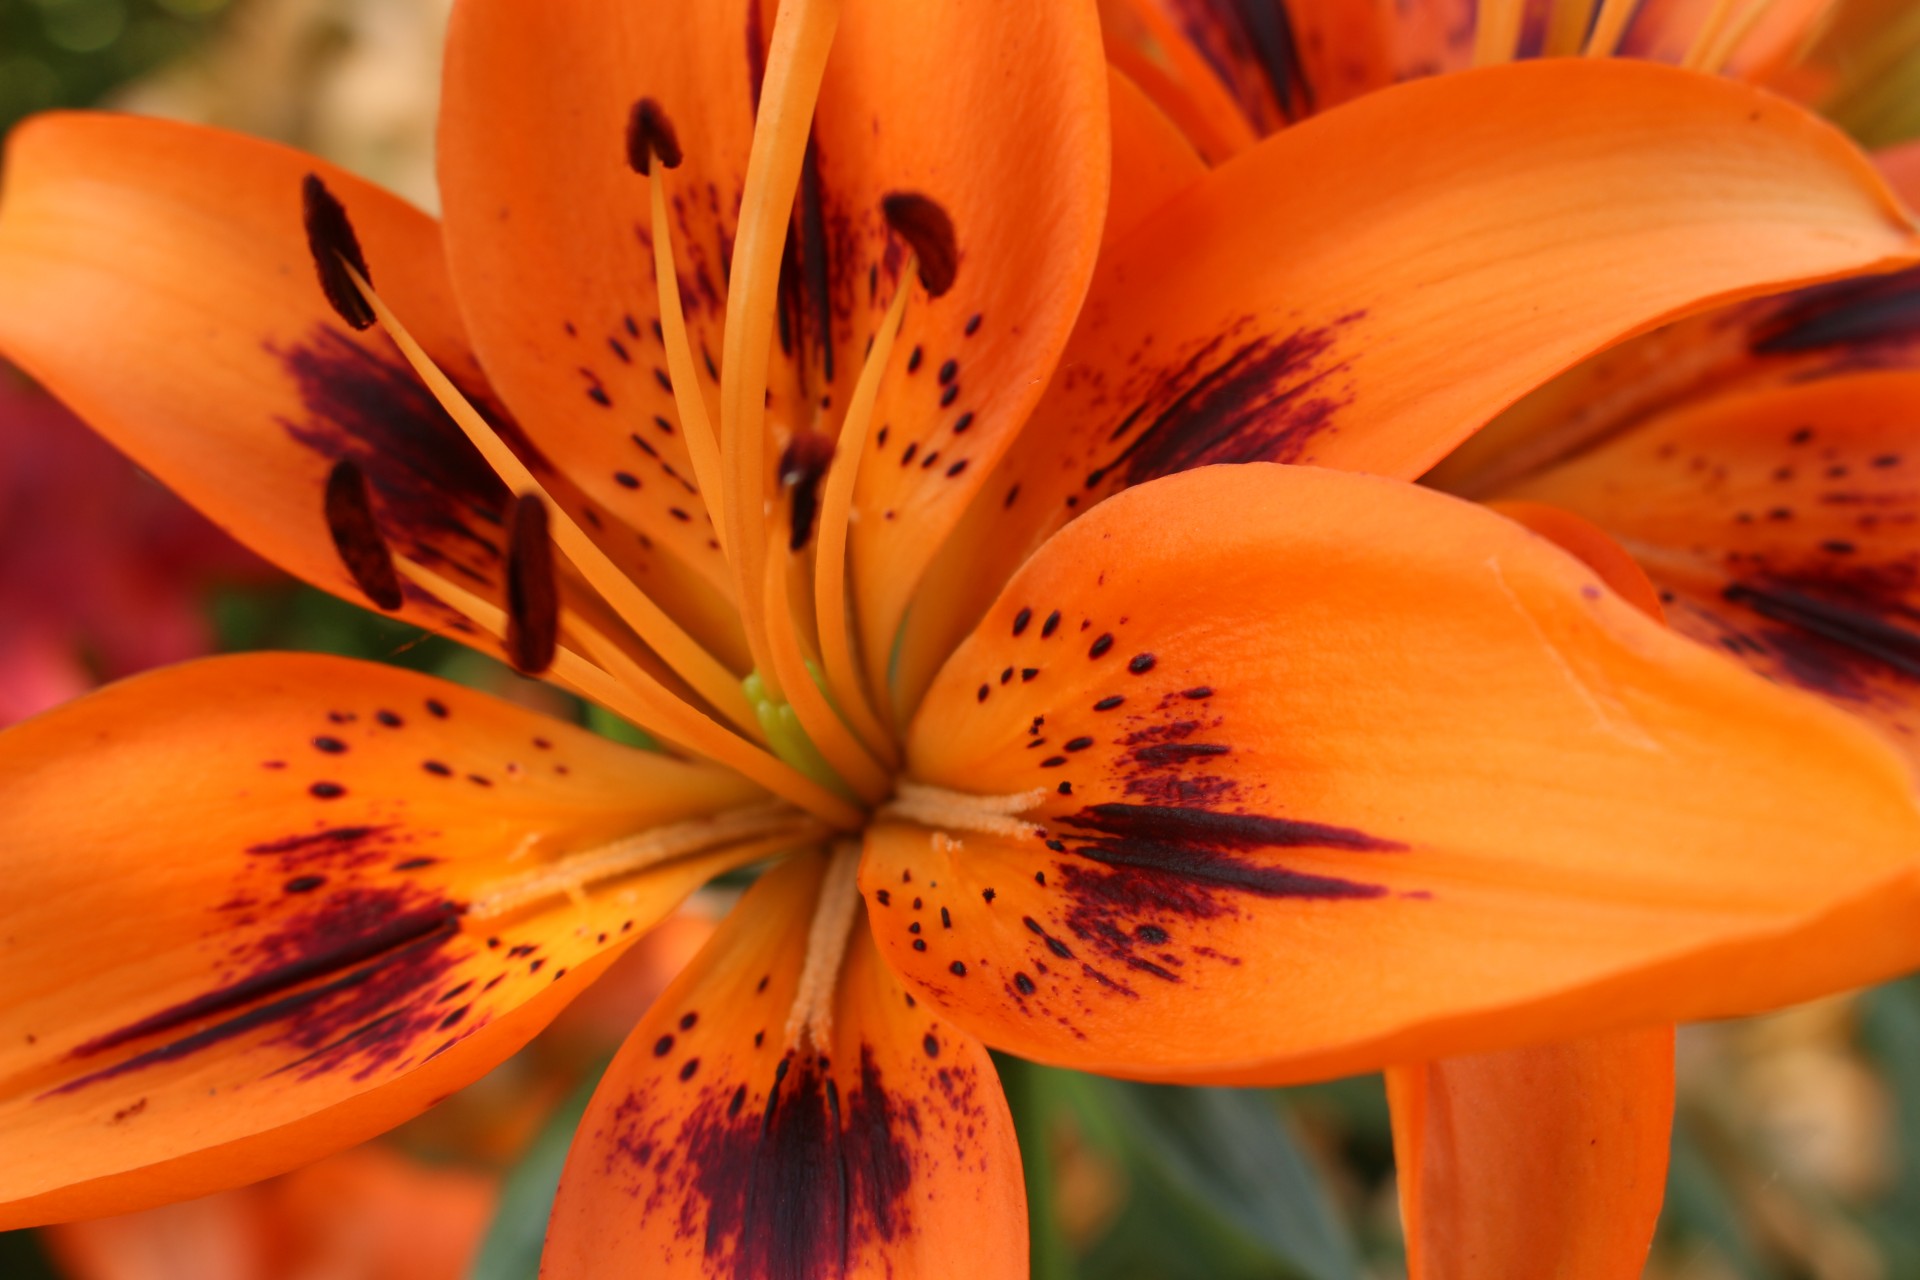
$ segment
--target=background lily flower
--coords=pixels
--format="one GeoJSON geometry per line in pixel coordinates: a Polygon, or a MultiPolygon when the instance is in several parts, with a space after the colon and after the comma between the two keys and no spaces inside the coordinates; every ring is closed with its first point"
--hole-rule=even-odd
{"type": "MultiPolygon", "coordinates": [[[[1608,351],[1524,399],[1438,464],[1428,481],[1495,507],[1571,550],[1674,626],[1774,678],[1826,697],[1884,727],[1911,754],[1911,497],[1899,472],[1913,407],[1898,376],[1859,373],[1913,364],[1920,274],[1901,271],[1710,313],[1608,351]]],[[[1521,58],[1579,53],[1655,59],[1762,83],[1885,125],[1905,37],[1900,12],[1877,4],[1426,4],[1400,7],[1111,0],[1103,5],[1109,53],[1200,154],[1222,160],[1271,132],[1399,80],[1521,58]]],[[[1671,1051],[1655,1038],[1612,1039],[1402,1069],[1389,1074],[1412,1274],[1431,1276],[1538,1270],[1546,1257],[1595,1275],[1637,1275],[1660,1207],[1672,1086],[1671,1051]],[[1509,1113],[1517,1097],[1530,1098],[1532,1123],[1516,1126],[1509,1113]],[[1533,1202],[1543,1183],[1567,1189],[1550,1209],[1533,1202]]],[[[1896,183],[1915,169],[1915,153],[1896,149],[1881,160],[1896,183]]],[[[1165,143],[1138,143],[1143,161],[1166,154],[1165,143]]]]}
{"type": "Polygon", "coordinates": [[[299,574],[501,651],[645,725],[685,754],[642,754],[472,693],[378,666],[272,654],[197,664],[123,684],[0,737],[0,790],[12,819],[4,956],[24,987],[0,1014],[8,1221],[35,1221],[155,1202],[280,1170],[395,1123],[510,1053],[684,894],[717,872],[788,852],[630,1036],[582,1126],[549,1237],[550,1271],[746,1272],[774,1256],[816,1270],[1019,1271],[1026,1251],[1017,1148],[984,1046],[1146,1079],[1278,1082],[1764,1007],[1908,968],[1919,824],[1905,762],[1850,718],[1666,632],[1584,563],[1475,505],[1405,484],[1505,404],[1608,342],[1717,302],[1915,260],[1920,241],[1869,165],[1817,120],[1745,88],[1650,66],[1501,67],[1367,96],[1205,175],[1109,75],[1090,7],[806,3],[688,16],[582,0],[561,9],[472,1],[455,12],[442,127],[444,226],[312,159],[220,134],[132,121],[52,117],[16,136],[0,224],[0,344],[203,509],[299,574]],[[1113,148],[1124,129],[1167,145],[1113,148]]]}

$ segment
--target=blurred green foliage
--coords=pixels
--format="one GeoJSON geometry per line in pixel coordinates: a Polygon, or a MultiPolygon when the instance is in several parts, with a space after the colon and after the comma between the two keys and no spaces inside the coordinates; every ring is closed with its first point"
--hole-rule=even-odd
{"type": "Polygon", "coordinates": [[[29,113],[55,107],[90,105],[117,86],[185,52],[231,4],[234,0],[0,0],[0,133],[29,113]]]}

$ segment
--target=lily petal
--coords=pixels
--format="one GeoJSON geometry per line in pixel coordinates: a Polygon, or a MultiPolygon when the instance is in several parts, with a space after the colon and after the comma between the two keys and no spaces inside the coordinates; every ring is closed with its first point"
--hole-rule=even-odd
{"type": "MultiPolygon", "coordinates": [[[[354,332],[333,313],[317,281],[301,220],[301,181],[316,172],[347,208],[373,269],[375,284],[438,363],[513,437],[513,422],[497,410],[463,334],[445,275],[436,224],[410,205],[331,166],[271,143],[169,122],[94,115],[40,116],[11,134],[0,236],[0,350],[47,385],[132,458],[257,551],[310,582],[361,603],[367,598],[342,567],[323,516],[323,491],[332,464],[350,459],[368,476],[381,532],[405,554],[493,600],[503,595],[503,518],[510,495],[382,335],[354,332]]],[[[456,630],[481,647],[498,648],[417,588],[409,591],[405,612],[424,626],[456,630]]]]}
{"type": "Polygon", "coordinates": [[[1663,1199],[1674,1099],[1674,1028],[1656,1027],[1536,1048],[1389,1069],[1387,1078],[1410,1280],[1476,1280],[1481,1277],[1552,1277],[1556,1280],[1620,1280],[1642,1274],[1663,1199]]]}
{"type": "Polygon", "coordinates": [[[1920,371],[1864,373],[1719,397],[1660,416],[1512,489],[1513,496],[1563,506],[1602,526],[1622,541],[1664,593],[1672,625],[1774,678],[1819,694],[1883,727],[1912,756],[1920,760],[1920,461],[1913,451],[1913,423],[1920,418],[1920,371]]]}
{"type": "Polygon", "coordinates": [[[1553,545],[1474,505],[1380,478],[1253,463],[1185,473],[1125,492],[1060,533],[1024,567],[937,679],[908,738],[910,779],[986,799],[872,829],[861,879],[884,955],[910,983],[987,1042],[1027,1057],[1143,1078],[1280,1083],[1582,1035],[1615,1027],[1752,1011],[1904,970],[1916,959],[1907,919],[1920,878],[1920,821],[1907,768],[1871,731],[1813,699],[1776,687],[1657,625],[1553,545]],[[900,899],[902,876],[927,886],[921,913],[900,899]],[[1042,826],[1044,834],[1009,832],[1010,812],[1042,826]],[[1233,512],[1232,520],[1195,521],[1194,511],[1233,512]]]}
{"type": "Polygon", "coordinates": [[[1103,245],[1118,243],[1181,191],[1203,178],[1207,167],[1178,128],[1131,79],[1118,70],[1110,69],[1109,80],[1113,157],[1112,185],[1103,240],[1103,245]]]}
{"type": "Polygon", "coordinates": [[[1275,136],[1206,177],[1103,259],[1086,310],[1047,396],[954,537],[965,563],[928,578],[901,652],[899,700],[906,705],[1019,562],[1050,532],[1125,485],[1211,462],[1288,461],[1413,478],[1519,396],[1604,345],[1689,311],[1786,283],[1914,260],[1920,244],[1871,166],[1834,130],[1770,94],[1645,63],[1523,63],[1411,83],[1364,97],[1275,136]],[[1475,335],[1475,359],[1459,360],[1461,334],[1475,335]],[[1711,181],[1674,183],[1673,172],[1712,174],[1711,181]],[[1300,199],[1302,175],[1312,175],[1314,199],[1300,199]]]}
{"type": "Polygon", "coordinates": [[[566,856],[761,798],[727,772],[629,749],[489,697],[397,669],[319,656],[267,654],[209,660],[126,680],[0,736],[0,805],[7,814],[7,893],[0,914],[0,953],[10,996],[0,1014],[0,1123],[9,1137],[0,1175],[0,1226],[125,1211],[259,1179],[360,1141],[425,1108],[514,1052],[625,946],[712,874],[766,851],[719,846],[622,878],[528,888],[566,856]]]}
{"type": "Polygon", "coordinates": [[[826,1048],[788,1044],[789,1021],[807,960],[809,926],[829,863],[817,855],[790,859],[764,876],[628,1039],[583,1118],[555,1204],[542,1271],[548,1277],[764,1275],[874,1277],[1025,1277],[1027,1246],[1019,1148],[991,1061],[981,1045],[914,1000],[881,961],[856,907],[826,1048]]]}

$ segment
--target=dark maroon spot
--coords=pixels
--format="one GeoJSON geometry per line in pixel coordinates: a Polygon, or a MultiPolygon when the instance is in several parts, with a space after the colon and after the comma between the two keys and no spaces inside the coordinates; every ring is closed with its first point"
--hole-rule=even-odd
{"type": "Polygon", "coordinates": [[[955,422],[952,429],[955,434],[963,434],[969,430],[975,419],[975,414],[971,411],[966,411],[955,422]]]}
{"type": "Polygon", "coordinates": [[[943,905],[940,909],[940,915],[943,927],[948,929],[952,929],[952,924],[949,909],[943,905]]]}
{"type": "Polygon", "coordinates": [[[425,706],[429,713],[437,718],[446,719],[449,714],[448,708],[437,699],[430,698],[425,701],[425,706]]]}
{"type": "Polygon", "coordinates": [[[953,463],[947,468],[945,473],[947,477],[951,478],[956,477],[966,470],[970,461],[964,458],[953,463]]]}
{"type": "Polygon", "coordinates": [[[448,765],[436,760],[427,760],[422,765],[423,769],[433,775],[443,777],[450,777],[454,771],[448,765]]]}
{"type": "Polygon", "coordinates": [[[530,973],[536,973],[543,967],[546,962],[545,957],[531,961],[528,967],[530,973]]]}
{"type": "Polygon", "coordinates": [[[964,335],[973,336],[979,329],[983,320],[983,314],[975,313],[969,318],[964,327],[964,335]]]}
{"type": "Polygon", "coordinates": [[[755,990],[757,994],[765,991],[770,980],[770,975],[763,975],[757,984],[755,990]]]}
{"type": "Polygon", "coordinates": [[[965,976],[967,972],[967,968],[963,961],[955,960],[948,966],[949,972],[957,976],[965,976]]]}
{"type": "Polygon", "coordinates": [[[1089,736],[1079,736],[1067,741],[1064,745],[1064,749],[1069,752],[1076,752],[1084,750],[1094,745],[1094,739],[1089,736]]]}
{"type": "Polygon", "coordinates": [[[1045,887],[1046,883],[1044,872],[1036,872],[1034,877],[1036,884],[1045,887]]]}
{"type": "Polygon", "coordinates": [[[957,375],[959,367],[957,360],[950,358],[942,363],[937,373],[938,382],[943,386],[952,383],[957,375]]]}
{"type": "Polygon", "coordinates": [[[700,1059],[695,1057],[687,1060],[679,1072],[679,1079],[683,1082],[690,1081],[697,1071],[700,1059]]]}
{"type": "Polygon", "coordinates": [[[883,215],[890,229],[910,246],[915,255],[921,283],[931,297],[939,297],[950,289],[957,275],[958,253],[952,220],[941,205],[923,194],[912,192],[896,192],[885,195],[881,201],[883,215]]]}
{"type": "Polygon", "coordinates": [[[1182,697],[1192,700],[1203,700],[1211,697],[1213,693],[1212,688],[1207,686],[1197,686],[1183,691],[1182,697]]]}
{"type": "Polygon", "coordinates": [[[939,1055],[940,1047],[938,1039],[931,1033],[927,1033],[923,1039],[923,1049],[927,1057],[936,1059],[939,1055]]]}
{"type": "Polygon", "coordinates": [[[961,389],[957,383],[946,387],[942,392],[939,399],[940,408],[948,408],[958,399],[961,389]]]}
{"type": "Polygon", "coordinates": [[[1059,767],[1067,762],[1065,756],[1055,755],[1047,758],[1041,761],[1041,767],[1048,768],[1059,767]]]}
{"type": "Polygon", "coordinates": [[[1070,781],[1063,781],[1058,784],[1056,789],[1058,794],[1063,795],[1072,795],[1072,785],[1070,781]]]}
{"type": "Polygon", "coordinates": [[[340,784],[328,781],[314,782],[308,789],[310,794],[319,799],[336,799],[346,795],[346,788],[340,784]]]}
{"type": "Polygon", "coordinates": [[[782,453],[777,474],[780,484],[790,494],[790,549],[796,551],[805,547],[810,539],[817,515],[820,488],[835,452],[834,440],[824,434],[802,433],[794,436],[782,453]]]}
{"type": "Polygon", "coordinates": [[[1050,838],[1045,843],[1048,848],[1056,852],[1066,852],[1066,847],[1064,842],[1056,838],[1050,838]]]}
{"type": "Polygon", "coordinates": [[[923,348],[917,344],[910,352],[906,365],[906,371],[910,374],[916,373],[923,360],[923,348]]]}
{"type": "Polygon", "coordinates": [[[468,780],[477,786],[486,787],[491,787],[493,784],[489,778],[481,774],[473,773],[467,775],[468,780]]]}
{"type": "Polygon", "coordinates": [[[982,702],[986,701],[990,695],[990,686],[984,683],[979,686],[977,693],[977,701],[982,702]]]}
{"type": "Polygon", "coordinates": [[[612,406],[612,399],[602,386],[594,385],[589,387],[586,393],[589,399],[601,407],[608,408],[612,406]]]}
{"type": "Polygon", "coordinates": [[[1011,681],[1014,675],[1014,668],[1008,667],[1001,672],[999,679],[999,684],[1006,685],[1011,681]]]}
{"type": "Polygon", "coordinates": [[[1103,712],[1117,708],[1125,702],[1125,698],[1120,695],[1111,695],[1101,699],[1093,705],[1093,710],[1103,712]]]}
{"type": "Polygon", "coordinates": [[[1129,660],[1128,669],[1132,674],[1143,674],[1152,670],[1156,662],[1155,656],[1150,653],[1142,653],[1129,660]]]}
{"type": "Polygon", "coordinates": [[[534,737],[531,741],[533,746],[537,749],[542,750],[551,750],[553,744],[547,739],[543,737],[534,737]]]}
{"type": "Polygon", "coordinates": [[[622,471],[616,471],[613,476],[616,483],[622,487],[631,490],[637,490],[642,486],[639,478],[628,472],[622,471]]]}
{"type": "Polygon", "coordinates": [[[683,1032],[692,1029],[697,1023],[699,1016],[697,1012],[687,1012],[679,1020],[679,1027],[683,1032]]]}
{"type": "Polygon", "coordinates": [[[371,274],[356,235],[343,206],[316,174],[308,173],[302,182],[303,218],[309,251],[316,269],[319,284],[331,308],[351,328],[364,331],[374,324],[377,316],[348,271],[350,267],[371,284],[371,274]]]}
{"type": "Polygon", "coordinates": [[[1856,549],[1855,544],[1849,541],[1837,540],[1825,540],[1820,544],[1823,550],[1831,554],[1840,555],[1852,554],[1856,549]]]}
{"type": "Polygon", "coordinates": [[[885,889],[880,889],[875,891],[875,896],[878,902],[883,906],[890,905],[890,892],[885,889]]]}
{"type": "Polygon", "coordinates": [[[1014,976],[1014,983],[1019,992],[1024,996],[1033,994],[1036,988],[1032,980],[1023,972],[1016,972],[1014,976]]]}
{"type": "Polygon", "coordinates": [[[1050,638],[1057,630],[1062,620],[1062,615],[1059,610],[1054,610],[1048,616],[1043,623],[1041,634],[1042,639],[1050,638]]]}
{"type": "Polygon", "coordinates": [[[324,753],[333,754],[343,753],[348,749],[346,744],[339,739],[328,736],[318,736],[312,739],[312,745],[315,749],[324,753]]]}
{"type": "Polygon", "coordinates": [[[1074,955],[1065,943],[1049,934],[1033,917],[1023,917],[1023,924],[1033,933],[1042,939],[1053,954],[1061,959],[1071,959],[1074,955]]]}
{"type": "Polygon", "coordinates": [[[1156,945],[1163,944],[1169,941],[1169,936],[1167,932],[1157,926],[1149,924],[1142,924],[1135,929],[1135,936],[1145,943],[1156,945]]]}
{"type": "Polygon", "coordinates": [[[909,934],[914,935],[919,935],[922,931],[922,927],[920,923],[916,921],[909,924],[908,929],[909,934]]]}
{"type": "Polygon", "coordinates": [[[397,714],[389,710],[381,710],[376,713],[376,720],[384,727],[395,728],[401,727],[404,723],[403,719],[397,714]]]}
{"type": "Polygon", "coordinates": [[[652,159],[657,158],[664,169],[675,169],[682,161],[682,152],[673,126],[657,102],[651,98],[641,98],[631,109],[626,132],[626,149],[628,162],[634,171],[642,175],[649,174],[652,159]]]}
{"type": "Polygon", "coordinates": [[[1040,672],[1040,668],[1021,668],[1020,676],[1023,683],[1030,682],[1037,677],[1040,672]]]}
{"type": "Polygon", "coordinates": [[[917,453],[918,442],[909,442],[903,452],[900,465],[904,468],[910,465],[917,453]]]}
{"type": "Polygon", "coordinates": [[[656,1041],[653,1047],[653,1054],[657,1057],[664,1057],[672,1051],[675,1043],[675,1037],[670,1034],[664,1034],[656,1041]]]}
{"type": "Polygon", "coordinates": [[[1102,633],[1092,644],[1089,649],[1089,657],[1096,659],[1105,655],[1112,647],[1114,643],[1114,637],[1109,633],[1102,633]]]}
{"type": "Polygon", "coordinates": [[[288,880],[282,887],[286,893],[301,894],[310,892],[326,884],[326,877],[319,875],[301,875],[288,880]]]}
{"type": "Polygon", "coordinates": [[[925,940],[920,938],[916,938],[911,945],[915,951],[923,952],[927,950],[927,944],[925,940]]]}
{"type": "Polygon", "coordinates": [[[1012,626],[1012,634],[1017,637],[1024,633],[1032,619],[1032,609],[1023,607],[1015,616],[1012,626]]]}
{"type": "Polygon", "coordinates": [[[912,909],[917,911],[923,909],[923,900],[918,897],[914,897],[912,904],[912,909]]]}
{"type": "Polygon", "coordinates": [[[983,901],[990,903],[996,898],[996,892],[993,888],[989,887],[984,889],[982,893],[983,901]]]}
{"type": "Polygon", "coordinates": [[[560,606],[553,548],[549,533],[549,516],[544,500],[531,493],[519,495],[512,506],[508,536],[507,585],[508,623],[505,650],[511,662],[522,674],[536,675],[548,669],[556,653],[560,606]]]}

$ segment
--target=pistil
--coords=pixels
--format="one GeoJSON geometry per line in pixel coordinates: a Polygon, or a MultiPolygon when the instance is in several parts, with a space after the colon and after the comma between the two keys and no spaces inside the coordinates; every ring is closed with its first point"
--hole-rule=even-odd
{"type": "Polygon", "coordinates": [[[834,996],[860,898],[857,881],[861,849],[856,841],[836,841],[820,889],[808,934],[807,953],[785,1029],[785,1041],[788,1051],[804,1047],[825,1054],[831,1045],[834,996]]]}

